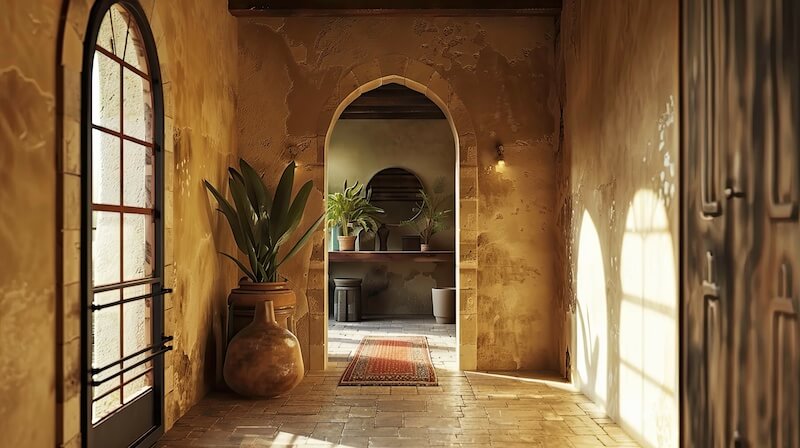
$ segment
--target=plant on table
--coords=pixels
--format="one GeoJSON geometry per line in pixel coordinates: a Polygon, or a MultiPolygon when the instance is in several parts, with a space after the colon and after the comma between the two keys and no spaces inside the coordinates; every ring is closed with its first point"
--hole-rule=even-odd
{"type": "Polygon", "coordinates": [[[438,233],[449,228],[449,216],[453,211],[444,207],[450,198],[440,193],[441,187],[437,186],[433,194],[426,193],[424,189],[420,189],[419,192],[421,201],[412,209],[416,217],[402,222],[401,224],[410,228],[420,237],[423,251],[427,249],[433,236],[438,233]]]}
{"type": "Polygon", "coordinates": [[[375,231],[378,227],[376,216],[385,212],[370,203],[370,191],[364,192],[364,185],[357,182],[350,186],[345,180],[343,192],[329,193],[327,198],[326,221],[329,228],[339,225],[342,234],[339,238],[341,250],[353,250],[355,238],[359,231],[375,231]]]}

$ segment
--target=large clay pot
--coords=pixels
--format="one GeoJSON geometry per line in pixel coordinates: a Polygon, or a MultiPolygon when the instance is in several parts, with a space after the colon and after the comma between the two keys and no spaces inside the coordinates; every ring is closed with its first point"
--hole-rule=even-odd
{"type": "Polygon", "coordinates": [[[254,317],[256,306],[260,305],[265,301],[272,301],[278,325],[294,333],[294,312],[296,304],[296,295],[288,286],[288,282],[254,283],[245,277],[239,283],[239,288],[232,289],[228,299],[229,310],[228,327],[228,342],[237,333],[250,324],[254,317]]]}
{"type": "Polygon", "coordinates": [[[235,335],[229,344],[224,364],[223,373],[225,381],[233,391],[245,397],[262,398],[270,398],[284,394],[295,388],[304,378],[304,365],[299,342],[293,334],[276,323],[272,301],[264,301],[257,307],[252,323],[235,335]]]}

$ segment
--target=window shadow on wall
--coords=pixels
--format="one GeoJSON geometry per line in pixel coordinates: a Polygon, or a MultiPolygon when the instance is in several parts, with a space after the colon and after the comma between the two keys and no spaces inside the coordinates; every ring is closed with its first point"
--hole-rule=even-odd
{"type": "Polygon", "coordinates": [[[677,446],[677,440],[672,440],[678,433],[677,408],[678,362],[677,282],[673,244],[668,215],[663,202],[656,193],[650,190],[638,190],[629,206],[622,244],[620,267],[622,294],[619,315],[619,376],[618,401],[619,416],[631,432],[637,432],[650,446],[677,446]]]}
{"type": "Polygon", "coordinates": [[[575,334],[572,339],[576,342],[576,374],[574,378],[577,387],[604,407],[607,403],[608,353],[608,327],[606,278],[602,248],[596,227],[588,211],[584,210],[580,225],[577,265],[577,280],[576,291],[577,297],[575,334]]]}

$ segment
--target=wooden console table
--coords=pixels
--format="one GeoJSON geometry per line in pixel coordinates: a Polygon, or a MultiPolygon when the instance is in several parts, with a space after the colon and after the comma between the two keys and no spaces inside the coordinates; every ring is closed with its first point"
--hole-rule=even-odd
{"type": "Polygon", "coordinates": [[[374,262],[378,263],[383,262],[426,262],[430,263],[445,262],[453,262],[455,253],[451,251],[349,251],[328,251],[328,261],[333,262],[374,262]]]}

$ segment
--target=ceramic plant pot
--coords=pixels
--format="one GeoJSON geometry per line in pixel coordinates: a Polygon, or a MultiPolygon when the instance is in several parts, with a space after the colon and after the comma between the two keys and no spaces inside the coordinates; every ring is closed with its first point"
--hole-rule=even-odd
{"type": "Polygon", "coordinates": [[[455,323],[456,302],[456,288],[433,288],[432,293],[433,313],[436,319],[436,322],[440,324],[451,324],[455,323]]]}
{"type": "Polygon", "coordinates": [[[331,234],[330,243],[330,251],[338,251],[339,249],[338,238],[336,237],[341,236],[341,229],[339,225],[334,225],[330,230],[331,234]]]}
{"type": "Polygon", "coordinates": [[[226,383],[233,391],[242,396],[254,398],[271,398],[287,393],[296,387],[304,378],[304,365],[298,339],[293,334],[276,323],[272,301],[263,301],[256,309],[252,323],[234,336],[228,347],[223,369],[223,375],[226,383]]]}
{"type": "Polygon", "coordinates": [[[355,244],[356,236],[338,236],[339,248],[340,251],[353,251],[355,248],[355,244]]]}
{"type": "Polygon", "coordinates": [[[430,245],[428,244],[421,244],[420,247],[420,251],[422,252],[426,252],[430,250],[430,245]]]}
{"type": "Polygon", "coordinates": [[[239,283],[238,288],[232,289],[228,299],[229,310],[228,321],[228,342],[236,334],[251,323],[255,314],[256,307],[261,305],[265,301],[272,301],[277,323],[284,329],[294,332],[294,312],[296,304],[296,295],[289,287],[287,282],[259,283],[254,283],[245,277],[239,283]]]}

